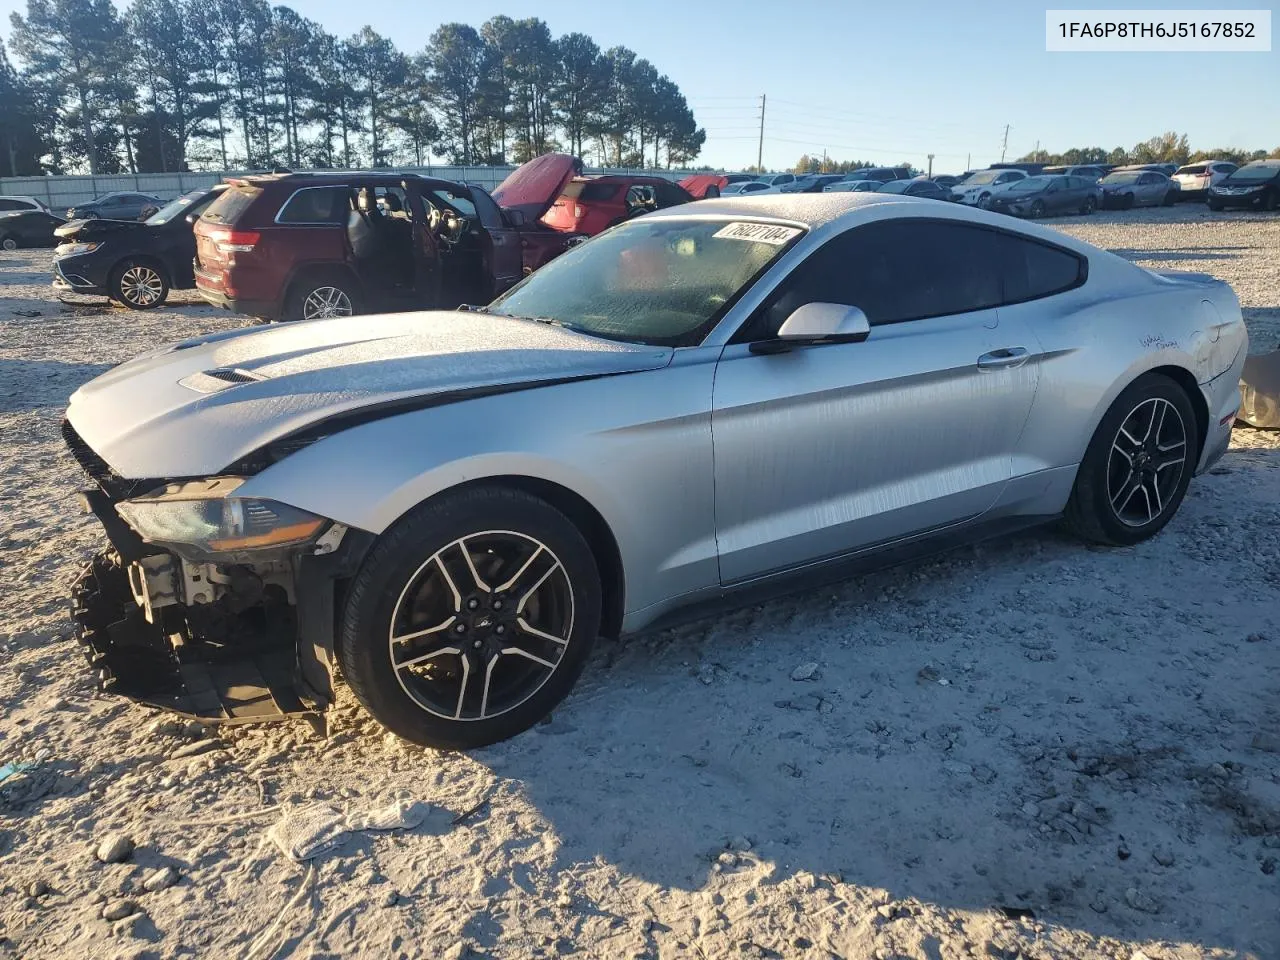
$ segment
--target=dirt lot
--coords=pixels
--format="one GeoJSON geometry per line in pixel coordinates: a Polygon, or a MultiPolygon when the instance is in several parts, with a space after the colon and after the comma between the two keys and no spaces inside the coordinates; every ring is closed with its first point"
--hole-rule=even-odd
{"type": "MultiPolygon", "coordinates": [[[[551,721],[516,740],[466,756],[423,752],[386,737],[345,698],[326,743],[301,723],[204,732],[96,695],[69,634],[62,598],[68,580],[98,540],[73,498],[82,480],[57,435],[64,399],[78,384],[155,343],[246,322],[183,299],[151,315],[94,306],[66,308],[49,294],[49,254],[0,253],[0,760],[35,763],[0,786],[0,957],[693,957],[1141,959],[1280,956],[1280,437],[1241,429],[1222,465],[1194,483],[1181,513],[1158,539],[1133,549],[1091,549],[1048,529],[656,635],[602,645],[577,691],[551,721]],[[431,805],[412,831],[357,834],[304,869],[263,839],[285,809],[320,799],[357,815],[399,798],[431,805]],[[94,850],[120,833],[137,846],[124,863],[99,863],[94,850]]],[[[1207,271],[1230,281],[1242,297],[1256,352],[1280,347],[1280,216],[1215,215],[1190,207],[1056,221],[1055,226],[1157,268],[1207,271]]]]}

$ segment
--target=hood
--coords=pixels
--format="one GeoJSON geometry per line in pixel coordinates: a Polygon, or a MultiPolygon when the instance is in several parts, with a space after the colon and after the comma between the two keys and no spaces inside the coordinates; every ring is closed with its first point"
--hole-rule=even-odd
{"type": "Polygon", "coordinates": [[[81,219],[68,221],[54,230],[55,236],[66,240],[87,240],[125,231],[137,230],[145,225],[143,221],[133,221],[98,219],[81,219]]]}
{"type": "Polygon", "coordinates": [[[583,170],[582,160],[570,155],[553,153],[538,157],[523,164],[510,173],[499,186],[493,190],[491,196],[502,208],[521,211],[531,224],[546,214],[571,179],[583,170]]]}
{"type": "Polygon", "coordinates": [[[72,397],[66,416],[81,438],[120,476],[129,479],[190,477],[214,475],[265,444],[325,419],[372,407],[446,398],[449,394],[657,369],[671,361],[672,349],[610,342],[542,323],[471,312],[440,311],[345,318],[231,331],[160,348],[116,367],[81,387],[72,397]]]}
{"type": "Polygon", "coordinates": [[[706,197],[708,187],[715,186],[721,193],[729,183],[726,177],[715,175],[692,175],[677,182],[683,188],[697,200],[706,197]]]}

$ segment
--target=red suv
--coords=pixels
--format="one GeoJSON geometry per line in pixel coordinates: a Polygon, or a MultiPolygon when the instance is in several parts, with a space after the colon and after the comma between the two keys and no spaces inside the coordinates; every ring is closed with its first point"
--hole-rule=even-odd
{"type": "Polygon", "coordinates": [[[379,173],[285,174],[230,179],[228,188],[196,222],[195,283],[202,296],[212,304],[269,320],[314,319],[360,313],[454,307],[463,303],[486,303],[562,251],[574,240],[538,221],[581,165],[577,158],[554,155],[534,160],[535,170],[518,169],[491,195],[480,187],[409,174],[379,173]]]}
{"type": "Polygon", "coordinates": [[[659,177],[616,175],[604,175],[591,177],[575,177],[567,184],[548,212],[543,215],[542,221],[555,229],[593,236],[632,217],[654,210],[689,202],[695,199],[688,191],[674,183],[659,177]]]}

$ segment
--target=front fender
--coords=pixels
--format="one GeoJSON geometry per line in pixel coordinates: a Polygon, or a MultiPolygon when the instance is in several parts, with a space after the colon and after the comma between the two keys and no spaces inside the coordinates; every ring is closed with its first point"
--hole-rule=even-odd
{"type": "Polygon", "coordinates": [[[459,485],[491,477],[520,476],[556,484],[590,503],[610,527],[623,561],[628,610],[719,583],[714,524],[710,405],[714,364],[694,357],[666,368],[468,400],[392,416],[355,426],[313,443],[247,480],[239,495],[272,498],[378,535],[418,504],[459,485]]]}

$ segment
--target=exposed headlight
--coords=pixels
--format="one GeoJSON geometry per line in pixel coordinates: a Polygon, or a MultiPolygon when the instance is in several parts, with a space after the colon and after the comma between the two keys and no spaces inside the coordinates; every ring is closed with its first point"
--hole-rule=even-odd
{"type": "Polygon", "coordinates": [[[158,544],[189,545],[208,553],[223,553],[276,548],[306,542],[320,533],[329,521],[306,511],[268,499],[235,497],[234,492],[244,481],[236,476],[171,485],[146,496],[116,504],[116,511],[144,540],[158,544]]]}
{"type": "Polygon", "coordinates": [[[101,246],[101,242],[72,242],[59,245],[55,251],[55,255],[64,256],[78,255],[93,252],[101,246]]]}

